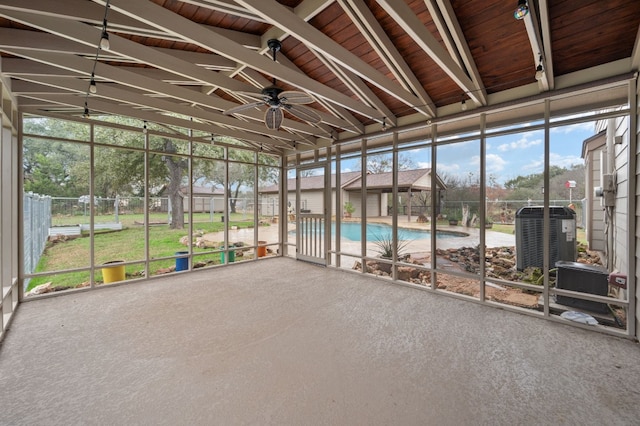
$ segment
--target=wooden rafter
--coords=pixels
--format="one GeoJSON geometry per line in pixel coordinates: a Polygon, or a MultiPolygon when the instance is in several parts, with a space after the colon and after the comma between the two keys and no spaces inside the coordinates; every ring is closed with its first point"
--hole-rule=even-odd
{"type": "Polygon", "coordinates": [[[366,6],[363,0],[339,0],[340,4],[361,32],[404,88],[414,93],[421,101],[428,115],[434,117],[436,113],[433,107],[434,104],[424,88],[383,29],[372,13],[366,6]]]}
{"type": "Polygon", "coordinates": [[[450,0],[427,0],[426,2],[432,16],[435,20],[441,34],[446,34],[445,40],[451,40],[451,43],[446,43],[452,57],[460,66],[465,68],[473,82],[475,91],[482,100],[482,106],[487,104],[487,94],[483,82],[468,45],[453,9],[450,0]]]}
{"type": "MultiPolygon", "coordinates": [[[[316,51],[321,52],[336,63],[375,85],[414,109],[427,113],[419,98],[407,91],[356,56],[324,34],[307,23],[278,3],[272,0],[235,0],[239,3],[267,19],[274,25],[279,26],[286,22],[287,31],[316,51]]],[[[366,115],[371,118],[379,117],[380,113],[366,115]]]]}
{"type": "Polygon", "coordinates": [[[482,105],[486,102],[479,93],[475,91],[475,85],[465,72],[451,57],[442,47],[435,38],[420,21],[406,3],[389,0],[376,0],[385,10],[411,37],[443,70],[465,93],[478,104],[482,105]]]}

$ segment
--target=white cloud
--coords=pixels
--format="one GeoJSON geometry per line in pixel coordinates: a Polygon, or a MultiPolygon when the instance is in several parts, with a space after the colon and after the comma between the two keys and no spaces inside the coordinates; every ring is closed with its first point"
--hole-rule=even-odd
{"type": "Polygon", "coordinates": [[[486,169],[488,173],[497,172],[502,171],[508,163],[500,156],[495,154],[486,154],[486,169]]]}
{"type": "Polygon", "coordinates": [[[553,127],[550,129],[551,133],[568,134],[577,131],[589,132],[590,135],[595,133],[595,122],[581,122],[583,123],[578,123],[570,125],[557,127],[553,127]]]}
{"type": "MultiPolygon", "coordinates": [[[[496,154],[486,154],[486,171],[489,173],[493,173],[502,171],[508,163],[500,156],[496,154]]],[[[480,160],[480,156],[473,156],[470,161],[471,164],[479,169],[480,160]]]]}
{"type": "Polygon", "coordinates": [[[439,163],[441,164],[437,164],[437,172],[440,173],[449,173],[453,174],[457,173],[461,169],[460,165],[455,163],[451,164],[445,164],[439,163]]]}
{"type": "Polygon", "coordinates": [[[508,143],[502,144],[497,147],[498,151],[505,152],[518,149],[525,149],[533,146],[542,145],[542,139],[529,140],[527,136],[532,136],[531,132],[529,135],[523,135],[519,140],[508,143]]]}
{"type": "Polygon", "coordinates": [[[536,160],[522,166],[522,170],[526,170],[528,173],[526,174],[530,174],[542,172],[544,164],[545,163],[541,160],[536,160]]]}
{"type": "Polygon", "coordinates": [[[552,165],[566,168],[570,168],[574,165],[584,164],[584,160],[581,157],[573,155],[562,155],[554,153],[550,153],[550,165],[552,165]]]}

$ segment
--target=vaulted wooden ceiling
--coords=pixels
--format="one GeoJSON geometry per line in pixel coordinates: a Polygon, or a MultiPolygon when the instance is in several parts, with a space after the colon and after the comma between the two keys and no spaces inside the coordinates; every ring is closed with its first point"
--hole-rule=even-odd
{"type": "Polygon", "coordinates": [[[529,14],[522,20],[514,20],[515,0],[110,0],[107,8],[103,0],[0,0],[0,47],[2,73],[11,77],[12,92],[19,96],[20,109],[27,112],[43,111],[82,115],[86,101],[91,112],[124,115],[226,135],[278,150],[297,144],[310,147],[380,132],[383,125],[391,129],[458,114],[472,114],[473,110],[639,71],[640,2],[636,0],[528,0],[529,14]],[[304,106],[320,115],[320,123],[309,123],[285,112],[280,129],[269,129],[264,125],[265,104],[229,115],[223,113],[231,108],[256,101],[261,89],[272,85],[274,77],[279,88],[309,93],[314,101],[304,106]],[[110,50],[98,49],[105,19],[110,42],[110,50]],[[275,63],[267,44],[271,38],[282,42],[275,63]],[[99,90],[87,96],[92,71],[99,90]],[[544,71],[537,81],[535,69],[540,66],[544,71]]]}

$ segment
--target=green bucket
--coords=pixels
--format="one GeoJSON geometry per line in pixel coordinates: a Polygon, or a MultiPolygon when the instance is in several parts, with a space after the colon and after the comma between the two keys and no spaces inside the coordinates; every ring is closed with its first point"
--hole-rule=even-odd
{"type": "MultiPolygon", "coordinates": [[[[235,260],[235,251],[233,250],[231,250],[227,253],[229,253],[229,263],[234,262],[235,260]]],[[[224,251],[220,253],[221,257],[221,263],[225,264],[225,253],[224,251]]]]}

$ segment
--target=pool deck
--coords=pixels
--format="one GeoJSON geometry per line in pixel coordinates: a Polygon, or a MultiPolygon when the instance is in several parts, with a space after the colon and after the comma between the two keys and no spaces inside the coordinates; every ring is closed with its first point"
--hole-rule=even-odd
{"type": "MultiPolygon", "coordinates": [[[[460,226],[445,225],[437,228],[437,230],[466,234],[466,236],[451,238],[437,239],[437,248],[442,249],[477,246],[480,242],[480,229],[460,226]]],[[[487,247],[515,246],[515,235],[485,229],[485,243],[487,247]]],[[[243,228],[236,230],[229,230],[229,239],[231,243],[241,241],[250,244],[254,237],[255,228],[243,228]]],[[[278,228],[275,224],[270,226],[262,226],[258,228],[258,239],[273,243],[278,241],[278,228]]],[[[409,241],[405,252],[431,252],[430,239],[409,241]]],[[[411,222],[407,221],[407,216],[398,216],[398,223],[400,227],[413,229],[430,230],[430,223],[418,223],[413,216],[411,222]]],[[[355,254],[360,252],[362,244],[358,241],[349,241],[342,238],[340,251],[355,254]]],[[[367,220],[372,223],[392,224],[392,217],[388,216],[381,217],[371,217],[367,220]]],[[[206,234],[205,238],[210,241],[221,241],[225,238],[223,232],[206,234]]],[[[374,243],[368,241],[367,246],[368,255],[376,256],[376,247],[374,243]]],[[[295,223],[288,222],[288,231],[295,230],[295,223]]],[[[291,235],[288,243],[295,244],[295,235],[291,235]]],[[[359,222],[359,220],[351,219],[359,222]]]]}

